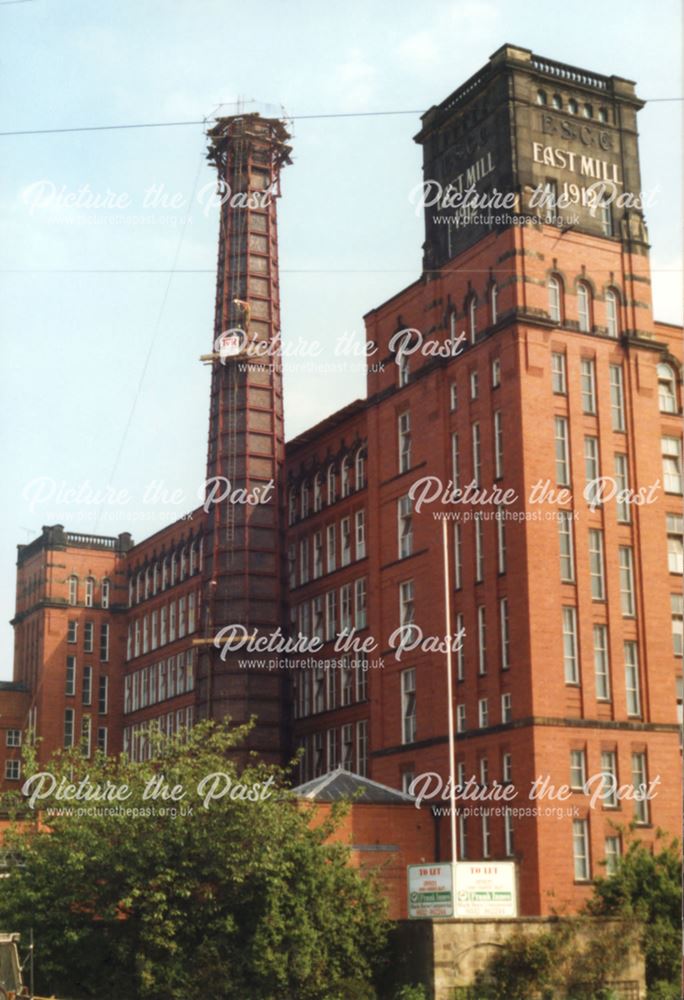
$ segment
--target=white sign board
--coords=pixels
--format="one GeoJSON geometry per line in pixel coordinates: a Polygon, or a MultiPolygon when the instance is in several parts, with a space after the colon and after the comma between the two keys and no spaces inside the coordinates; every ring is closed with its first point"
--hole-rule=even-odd
{"type": "Polygon", "coordinates": [[[434,863],[436,864],[408,865],[408,918],[453,917],[453,901],[452,868],[451,863],[434,863]]]}
{"type": "Polygon", "coordinates": [[[459,917],[484,918],[489,917],[514,917],[518,916],[516,873],[514,862],[458,862],[455,867],[455,893],[456,899],[454,916],[459,917]]]}

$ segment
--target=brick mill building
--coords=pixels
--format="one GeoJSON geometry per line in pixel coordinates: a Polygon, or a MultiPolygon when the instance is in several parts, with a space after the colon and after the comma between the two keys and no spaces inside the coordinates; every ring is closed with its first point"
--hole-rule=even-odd
{"type": "MultiPolygon", "coordinates": [[[[638,836],[651,842],[657,828],[678,832],[680,807],[678,705],[682,696],[682,530],[681,329],[653,320],[646,221],[639,203],[621,197],[592,210],[591,185],[621,194],[641,191],[637,137],[638,100],[633,83],[568,66],[504,45],[481,70],[422,118],[426,234],[421,277],[364,317],[373,350],[365,395],[284,445],[282,389],[278,367],[225,360],[212,351],[207,477],[224,477],[250,491],[276,481],[269,501],[253,506],[212,503],[142,541],[70,533],[57,524],[18,551],[14,683],[0,693],[6,782],[19,779],[17,741],[28,727],[42,737],[41,754],[82,741],[85,749],[146,755],[146,728],[156,720],[169,735],[204,717],[258,718],[249,745],[273,761],[301,749],[298,782],[309,783],[340,766],[405,793],[419,775],[449,773],[445,653],[424,639],[445,634],[442,517],[448,516],[451,632],[462,636],[453,661],[457,782],[483,790],[513,784],[520,794],[507,809],[495,800],[458,816],[458,854],[469,859],[517,859],[523,914],[544,914],[587,898],[592,877],[614,863],[623,846],[619,825],[637,824],[638,836]],[[268,654],[213,644],[219,629],[240,622],[251,635],[283,631],[316,639],[315,654],[277,658],[277,669],[267,669],[268,654]],[[658,781],[648,803],[610,796],[592,806],[580,787],[598,772],[613,774],[618,786],[658,781]],[[513,194],[509,207],[473,211],[433,192],[461,194],[472,186],[478,195],[513,194]],[[540,776],[570,788],[564,801],[528,802],[527,789],[540,776]],[[443,351],[397,352],[397,333],[410,328],[443,351]],[[536,204],[540,192],[568,199],[557,211],[536,204]],[[450,503],[444,496],[468,487],[476,502],[450,503]],[[396,650],[397,628],[415,648],[396,650]]],[[[247,328],[254,342],[270,343],[280,330],[276,201],[222,208],[214,342],[227,328],[247,328]]],[[[233,190],[260,192],[277,184],[290,152],[283,123],[252,115],[219,120],[210,134],[210,157],[233,190]]],[[[434,817],[433,858],[448,858],[448,817],[434,817]]]]}

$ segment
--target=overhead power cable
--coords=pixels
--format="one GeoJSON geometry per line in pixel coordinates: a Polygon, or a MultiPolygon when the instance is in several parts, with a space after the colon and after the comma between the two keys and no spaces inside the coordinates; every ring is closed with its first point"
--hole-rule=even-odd
{"type": "MultiPolygon", "coordinates": [[[[198,126],[207,124],[205,119],[175,121],[130,123],[50,128],[0,131],[0,137],[77,133],[160,128],[198,126]]],[[[361,112],[339,112],[281,116],[288,121],[319,120],[327,119],[356,118],[408,115],[423,115],[426,109],[399,109],[361,112]]],[[[684,101],[684,97],[666,97],[662,98],[645,99],[646,103],[678,102],[684,101]]]]}

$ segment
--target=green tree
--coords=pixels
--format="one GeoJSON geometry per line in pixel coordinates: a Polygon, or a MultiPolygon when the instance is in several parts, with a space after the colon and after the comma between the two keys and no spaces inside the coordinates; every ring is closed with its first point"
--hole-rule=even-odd
{"type": "MultiPolygon", "coordinates": [[[[87,776],[91,787],[128,786],[133,792],[124,804],[45,800],[43,817],[51,831],[48,835],[20,825],[6,837],[6,846],[20,853],[21,862],[0,885],[0,928],[35,933],[38,987],[58,994],[112,1000],[178,1000],[201,996],[206,1000],[290,1000],[342,1000],[350,995],[373,996],[369,984],[385,943],[387,924],[376,886],[349,866],[347,848],[326,842],[338,818],[312,825],[311,810],[295,804],[285,789],[285,773],[261,763],[252,755],[240,774],[227,755],[243,740],[247,730],[203,722],[184,737],[154,739],[151,760],[141,764],[101,755],[87,762],[74,751],[57,755],[44,770],[76,786],[87,776]],[[181,786],[185,794],[180,802],[142,799],[142,790],[150,780],[162,778],[169,787],[181,786]],[[230,793],[204,806],[197,791],[206,775],[218,774],[216,795],[230,783],[230,793]]],[[[29,754],[25,773],[35,781],[36,762],[29,754]]]]}
{"type": "Polygon", "coordinates": [[[680,845],[678,840],[669,838],[659,831],[653,851],[640,840],[634,839],[629,843],[614,875],[597,878],[594,885],[594,896],[587,909],[591,914],[602,916],[613,916],[640,921],[642,927],[641,940],[646,962],[646,976],[650,996],[676,1000],[680,997],[681,973],[681,894],[682,874],[680,845]]]}

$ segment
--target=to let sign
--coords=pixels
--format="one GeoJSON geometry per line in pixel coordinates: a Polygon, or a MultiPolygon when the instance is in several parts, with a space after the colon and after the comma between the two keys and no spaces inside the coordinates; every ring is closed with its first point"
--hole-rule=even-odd
{"type": "Polygon", "coordinates": [[[448,863],[427,865],[408,865],[408,918],[453,917],[452,865],[448,863]]]}

